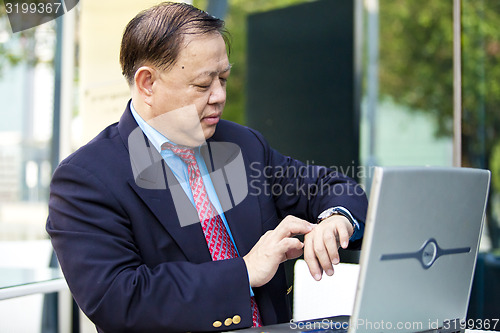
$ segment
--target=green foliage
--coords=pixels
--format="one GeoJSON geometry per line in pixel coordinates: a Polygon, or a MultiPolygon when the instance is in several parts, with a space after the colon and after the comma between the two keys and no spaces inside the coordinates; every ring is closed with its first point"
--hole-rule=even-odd
{"type": "Polygon", "coordinates": [[[2,68],[8,64],[16,66],[24,57],[20,54],[14,51],[4,43],[0,43],[0,73],[2,72],[2,68]]]}
{"type": "Polygon", "coordinates": [[[11,66],[15,66],[23,62],[33,67],[38,61],[35,55],[34,49],[35,45],[35,28],[30,29],[17,33],[12,33],[5,9],[5,7],[0,4],[0,32],[1,36],[0,43],[0,76],[2,75],[4,68],[11,66]]]}
{"type": "MultiPolygon", "coordinates": [[[[463,38],[462,46],[463,60],[463,77],[462,81],[463,93],[464,124],[463,131],[466,144],[465,148],[469,151],[473,161],[482,155],[487,154],[492,151],[493,146],[500,142],[498,135],[500,126],[500,114],[498,110],[500,106],[500,28],[498,24],[500,17],[500,2],[493,0],[463,0],[463,16],[462,20],[463,38]]],[[[496,174],[500,176],[500,168],[496,174]]],[[[488,167],[486,160],[484,167],[488,167]]]]}
{"type": "MultiPolygon", "coordinates": [[[[438,123],[437,136],[448,136],[452,134],[453,98],[453,1],[420,0],[380,0],[380,94],[392,96],[396,102],[434,115],[438,123]]],[[[479,163],[479,156],[488,155],[492,148],[499,139],[500,114],[497,110],[500,106],[500,48],[500,2],[496,0],[462,0],[462,44],[463,140],[464,160],[466,165],[487,167],[487,161],[479,163]]]]}
{"type": "Polygon", "coordinates": [[[500,142],[494,146],[492,150],[490,163],[490,167],[493,172],[493,176],[491,180],[493,190],[498,193],[500,193],[500,179],[499,175],[500,171],[500,142]]]}
{"type": "Polygon", "coordinates": [[[438,127],[437,134],[441,136],[450,135],[452,130],[453,98],[453,30],[452,1],[443,1],[425,0],[419,1],[397,0],[380,0],[380,94],[392,96],[396,103],[409,106],[416,110],[424,110],[435,115],[437,119],[438,127]]]}

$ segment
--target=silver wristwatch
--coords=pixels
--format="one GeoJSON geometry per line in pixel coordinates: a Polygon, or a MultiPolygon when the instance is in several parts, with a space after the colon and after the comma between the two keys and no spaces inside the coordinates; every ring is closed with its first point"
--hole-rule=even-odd
{"type": "Polygon", "coordinates": [[[358,223],[347,209],[343,207],[339,206],[336,207],[328,208],[319,215],[317,219],[317,223],[318,223],[334,215],[341,215],[345,217],[346,217],[353,227],[354,230],[359,229],[359,225],[358,223]]]}

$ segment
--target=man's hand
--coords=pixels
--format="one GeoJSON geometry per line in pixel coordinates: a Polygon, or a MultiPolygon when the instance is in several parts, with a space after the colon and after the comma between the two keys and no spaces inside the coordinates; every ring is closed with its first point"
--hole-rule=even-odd
{"type": "Polygon", "coordinates": [[[265,233],[250,251],[248,254],[243,257],[247,268],[251,287],[258,287],[263,285],[270,281],[278,269],[279,264],[289,259],[293,259],[302,255],[304,244],[298,239],[292,236],[303,234],[308,234],[315,226],[315,225],[293,216],[286,216],[276,228],[265,233]]]}
{"type": "Polygon", "coordinates": [[[329,277],[334,274],[333,266],[340,262],[338,251],[338,247],[347,248],[350,238],[354,231],[353,227],[347,218],[341,215],[334,215],[318,223],[314,229],[304,237],[304,258],[314,279],[320,281],[324,270],[329,277]]]}

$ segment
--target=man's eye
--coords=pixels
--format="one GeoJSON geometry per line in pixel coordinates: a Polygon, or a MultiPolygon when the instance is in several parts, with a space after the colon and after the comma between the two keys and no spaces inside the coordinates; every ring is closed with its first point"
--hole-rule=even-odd
{"type": "Polygon", "coordinates": [[[207,89],[211,86],[209,85],[195,85],[197,88],[202,89],[207,89]]]}

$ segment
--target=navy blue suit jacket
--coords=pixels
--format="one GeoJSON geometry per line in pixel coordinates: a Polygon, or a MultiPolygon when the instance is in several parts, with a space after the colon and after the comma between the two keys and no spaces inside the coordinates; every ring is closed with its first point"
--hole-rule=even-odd
{"type": "MultiPolygon", "coordinates": [[[[76,302],[101,332],[151,332],[227,330],[251,326],[250,290],[246,268],[242,257],[222,261],[212,262],[200,224],[181,225],[167,181],[171,172],[164,162],[153,166],[155,173],[135,172],[129,153],[129,138],[138,127],[128,107],[119,122],[108,127],[94,139],[63,161],[55,172],[52,179],[47,228],[62,269],[76,302]],[[241,316],[241,323],[215,328],[212,323],[236,316],[241,316]],[[167,184],[165,188],[147,186],[148,180],[167,184]]],[[[207,143],[228,142],[239,148],[244,162],[248,192],[244,199],[225,212],[228,223],[241,256],[246,255],[266,230],[274,229],[285,215],[293,215],[313,222],[324,209],[334,206],[345,206],[360,222],[364,221],[367,204],[366,198],[353,180],[322,167],[307,165],[278,153],[270,147],[260,134],[246,127],[221,120],[213,136],[207,143]],[[308,189],[334,189],[334,191],[315,194],[308,189]]],[[[254,290],[264,324],[284,322],[291,318],[286,295],[287,287],[284,270],[281,266],[272,280],[267,284],[254,290]]],[[[206,164],[216,170],[219,166],[211,161],[206,164]]]]}

